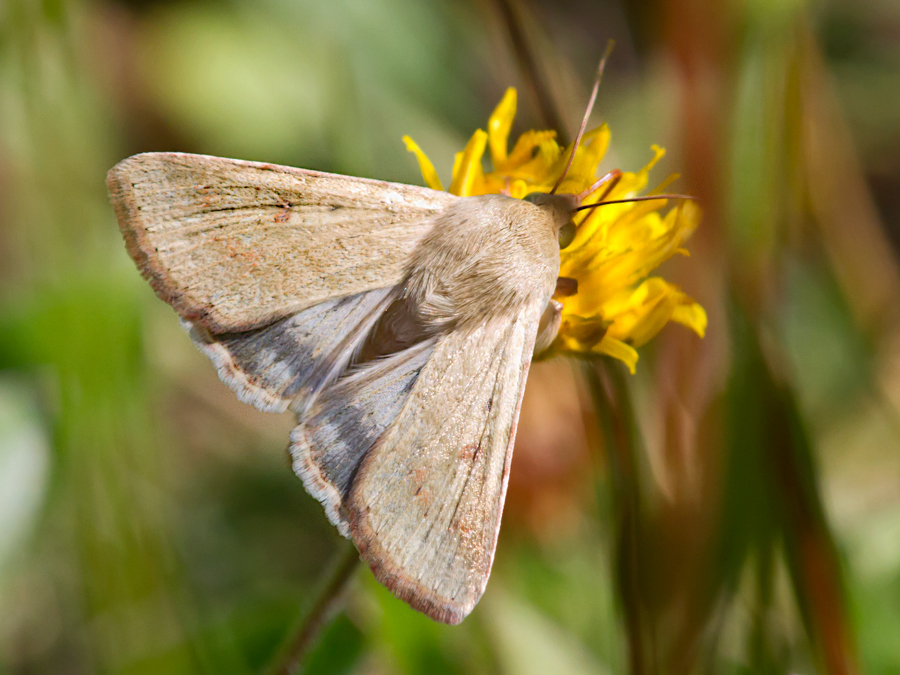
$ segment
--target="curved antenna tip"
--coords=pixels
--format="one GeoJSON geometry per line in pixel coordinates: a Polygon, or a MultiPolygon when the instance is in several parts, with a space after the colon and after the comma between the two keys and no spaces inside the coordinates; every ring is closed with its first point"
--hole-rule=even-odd
{"type": "Polygon", "coordinates": [[[568,161],[564,170],[554,185],[549,194],[555,194],[570,170],[576,153],[586,128],[589,117],[591,113],[598,94],[599,88],[606,65],[606,63],[614,47],[614,40],[610,39],[607,44],[606,49],[599,63],[591,94],[577,135],[573,144],[571,152],[568,161]]]}

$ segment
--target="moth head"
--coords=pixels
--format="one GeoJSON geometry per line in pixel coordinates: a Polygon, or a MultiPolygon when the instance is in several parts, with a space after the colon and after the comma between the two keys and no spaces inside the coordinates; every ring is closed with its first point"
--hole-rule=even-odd
{"type": "Polygon", "coordinates": [[[571,194],[556,194],[535,192],[528,195],[523,199],[537,206],[544,212],[559,240],[560,249],[564,249],[571,244],[576,232],[576,227],[572,219],[579,204],[578,196],[571,194]]]}

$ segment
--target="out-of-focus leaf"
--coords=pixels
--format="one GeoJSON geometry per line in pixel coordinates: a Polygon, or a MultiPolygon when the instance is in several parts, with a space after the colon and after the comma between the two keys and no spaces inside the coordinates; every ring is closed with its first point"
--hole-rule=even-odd
{"type": "Polygon", "coordinates": [[[852,412],[846,408],[846,400],[857,397],[871,387],[874,364],[873,350],[855,323],[847,305],[833,279],[822,270],[796,260],[788,270],[787,279],[788,291],[783,308],[783,334],[781,340],[792,366],[790,377],[796,383],[800,397],[815,426],[834,423],[834,416],[852,412]]]}
{"type": "Polygon", "coordinates": [[[295,153],[323,155],[328,137],[328,116],[333,113],[334,87],[345,78],[340,72],[341,59],[322,59],[320,55],[325,45],[313,35],[291,39],[277,39],[273,34],[274,26],[265,22],[265,15],[242,12],[212,3],[172,5],[158,12],[143,34],[144,65],[158,103],[173,123],[182,127],[184,134],[195,139],[205,152],[284,163],[295,153]]]}
{"type": "Polygon", "coordinates": [[[575,636],[569,634],[533,608],[502,593],[500,589],[496,589],[487,614],[486,625],[495,646],[498,662],[502,671],[522,675],[536,675],[552,672],[566,673],[573,675],[604,675],[611,672],[583,647],[575,636]]]}
{"type": "Polygon", "coordinates": [[[12,559],[22,559],[22,548],[26,548],[27,538],[43,503],[48,485],[50,463],[48,440],[39,415],[27,394],[31,388],[22,378],[0,377],[0,598],[4,593],[3,574],[12,559]]]}

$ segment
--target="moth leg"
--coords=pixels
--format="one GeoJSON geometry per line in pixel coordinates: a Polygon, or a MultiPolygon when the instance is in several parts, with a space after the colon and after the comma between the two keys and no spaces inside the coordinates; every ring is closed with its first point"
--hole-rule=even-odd
{"type": "Polygon", "coordinates": [[[577,279],[566,277],[558,277],[555,290],[552,297],[557,298],[569,297],[575,295],[578,290],[578,284],[577,279]]]}
{"type": "Polygon", "coordinates": [[[547,350],[556,338],[561,325],[563,304],[556,300],[551,298],[544,310],[539,321],[538,330],[533,352],[533,356],[538,356],[543,352],[547,350]]]}

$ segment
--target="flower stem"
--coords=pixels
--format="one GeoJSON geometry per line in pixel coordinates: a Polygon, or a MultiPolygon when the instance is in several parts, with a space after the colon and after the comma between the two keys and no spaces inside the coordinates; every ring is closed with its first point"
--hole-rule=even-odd
{"type": "Polygon", "coordinates": [[[621,364],[607,363],[601,359],[588,364],[584,370],[588,381],[610,468],[614,512],[617,532],[615,549],[616,587],[624,616],[625,631],[629,654],[629,674],[644,675],[648,670],[647,655],[652,652],[648,621],[641,591],[641,504],[637,452],[637,432],[635,416],[621,364]]]}
{"type": "Polygon", "coordinates": [[[360,560],[357,550],[349,541],[345,541],[334,562],[331,567],[330,573],[308,612],[301,619],[280,651],[275,661],[277,665],[268,672],[280,675],[291,675],[298,672],[303,660],[307,655],[320,631],[338,610],[345,590],[351,580],[360,560]]]}

